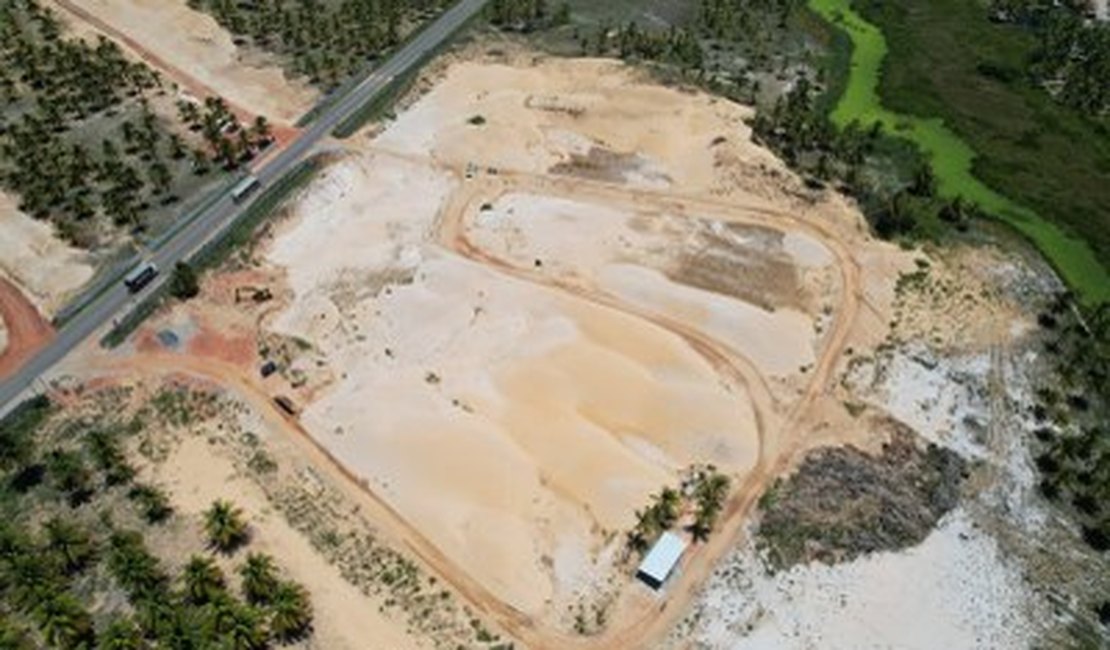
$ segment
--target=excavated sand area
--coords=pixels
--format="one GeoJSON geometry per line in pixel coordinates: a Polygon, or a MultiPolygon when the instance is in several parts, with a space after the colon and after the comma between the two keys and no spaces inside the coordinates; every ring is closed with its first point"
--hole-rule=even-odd
{"type": "Polygon", "coordinates": [[[314,105],[318,93],[302,82],[288,79],[276,62],[264,59],[260,54],[248,53],[234,45],[231,34],[207,14],[191,9],[184,0],[50,0],[62,13],[96,32],[104,33],[195,94],[215,93],[223,97],[233,106],[257,115],[264,115],[280,125],[291,125],[314,105]]]}
{"type": "Polygon", "coordinates": [[[14,198],[0,191],[0,276],[7,278],[36,306],[42,316],[48,319],[82,286],[92,277],[94,270],[85,253],[68,245],[57,237],[52,228],[47,222],[36,220],[20,211],[14,198]]]}
{"type": "MultiPolygon", "coordinates": [[[[874,257],[883,273],[900,269],[895,249],[871,243],[853,211],[833,196],[815,202],[771,155],[750,142],[745,108],[706,96],[657,86],[613,61],[528,59],[454,62],[433,88],[376,137],[367,138],[312,182],[264,254],[288,278],[286,305],[264,327],[308,342],[333,382],[303,390],[302,424],[332,455],[463,573],[514,613],[572,636],[574,606],[609,608],[623,643],[649,631],[633,622],[661,606],[617,564],[637,510],[693,463],[712,463],[732,476],[737,490],[724,527],[736,531],[744,508],[776,459],[785,422],[828,381],[849,336],[859,298],[881,294],[892,282],[860,283],[858,258],[874,257]]],[[[682,580],[696,581],[727,548],[731,531],[687,561],[682,580]]]]}

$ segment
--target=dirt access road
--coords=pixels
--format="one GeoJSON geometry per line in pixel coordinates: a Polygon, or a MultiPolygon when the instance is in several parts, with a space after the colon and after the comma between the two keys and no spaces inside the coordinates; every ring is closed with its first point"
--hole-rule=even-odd
{"type": "Polygon", "coordinates": [[[14,284],[0,276],[0,318],[6,326],[8,339],[7,345],[0,354],[0,378],[7,376],[15,370],[28,358],[53,338],[54,330],[34,306],[14,284]]]}
{"type": "Polygon", "coordinates": [[[719,531],[687,556],[682,573],[668,585],[668,597],[657,609],[629,608],[597,638],[553,638],[552,630],[514,627],[508,618],[500,621],[515,636],[534,648],[621,648],[644,647],[667,632],[688,607],[697,590],[714,566],[738,541],[747,515],[769,480],[781,472],[805,445],[804,433],[815,423],[809,416],[816,401],[827,391],[863,299],[860,267],[847,246],[831,228],[761,205],[722,201],[573,178],[500,170],[496,176],[487,176],[463,185],[444,211],[439,229],[439,241],[446,249],[518,279],[565,291],[580,298],[647,320],[679,336],[714,367],[726,384],[742,386],[749,393],[756,411],[760,446],[759,461],[727,502],[719,531]],[[728,346],[673,320],[662,318],[585,287],[558,282],[529,267],[515,266],[476,247],[465,235],[466,223],[483,205],[513,191],[565,197],[608,205],[650,206],[658,211],[709,216],[732,222],[801,231],[819,240],[834,253],[842,287],[836,317],[804,394],[782,419],[766,382],[749,359],[728,346]]]}
{"type": "MultiPolygon", "coordinates": [[[[683,571],[668,586],[668,598],[662,603],[625,591],[608,628],[596,637],[571,635],[544,621],[539,621],[510,606],[461,569],[430,540],[347,469],[297,423],[284,417],[274,406],[267,391],[255,380],[253,371],[203,357],[161,353],[139,355],[126,364],[152,374],[183,373],[202,377],[241,396],[260,412],[270,424],[297,441],[308,456],[369,513],[370,519],[385,529],[434,573],[452,584],[464,599],[529,648],[642,648],[664,635],[687,609],[697,590],[718,562],[739,540],[747,515],[770,479],[777,475],[806,444],[805,434],[815,422],[814,407],[827,390],[863,300],[859,265],[848,245],[832,227],[802,219],[759,202],[746,203],[645,189],[598,181],[501,169],[495,174],[483,174],[461,183],[441,209],[434,238],[443,249],[514,278],[564,292],[582,300],[647,321],[680,337],[715,369],[724,383],[750,396],[757,416],[759,446],[758,463],[731,494],[717,531],[708,542],[695,547],[685,560],[683,571]],[[647,207],[676,214],[700,214],[731,222],[803,232],[823,243],[834,255],[841,282],[835,315],[803,394],[786,406],[775,399],[764,376],[748,358],[726,344],[689,326],[644,310],[586,286],[552,279],[532,268],[517,266],[482,249],[466,238],[467,225],[483,205],[513,191],[568,197],[600,204],[647,207]]],[[[423,159],[463,179],[466,171],[423,159]]]]}

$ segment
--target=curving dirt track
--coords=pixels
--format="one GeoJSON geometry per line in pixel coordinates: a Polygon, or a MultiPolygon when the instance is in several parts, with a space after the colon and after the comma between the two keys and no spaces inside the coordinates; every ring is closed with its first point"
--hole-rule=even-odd
{"type": "MultiPolygon", "coordinates": [[[[835,226],[791,214],[762,201],[743,202],[666,190],[641,189],[615,183],[503,169],[468,179],[466,170],[433,159],[391,152],[374,146],[374,153],[411,159],[451,172],[460,182],[439,213],[434,239],[444,250],[518,280],[550,288],[595,305],[633,316],[677,335],[712,366],[725,384],[751,399],[758,431],[759,453],[756,465],[738,482],[721,516],[718,531],[688,553],[681,572],[670,579],[666,601],[623,597],[609,626],[599,636],[587,637],[566,633],[507,604],[459,567],[430,540],[341,463],[303,427],[276,408],[267,389],[256,378],[253,369],[202,356],[147,351],[130,358],[101,358],[90,367],[94,374],[136,373],[146,377],[182,374],[198,377],[231,391],[249,403],[272,427],[294,440],[311,463],[333,477],[335,485],[434,573],[450,584],[474,610],[481,612],[528,648],[560,650],[577,648],[620,649],[644,647],[665,634],[684,612],[717,561],[732,549],[742,534],[744,522],[767,483],[787,467],[806,441],[805,434],[813,423],[814,404],[828,391],[849,334],[864,303],[860,264],[835,226]],[[710,217],[723,221],[802,232],[823,243],[834,256],[840,279],[835,313],[802,394],[786,403],[779,400],[756,365],[738,350],[682,322],[636,307],[587,285],[554,279],[529,266],[518,266],[478,246],[467,237],[467,226],[483,205],[514,191],[627,208],[645,208],[671,214],[710,217]]],[[[0,278],[0,314],[8,324],[11,344],[0,357],[0,376],[50,338],[51,329],[16,289],[0,278]]],[[[56,0],[70,9],[68,0],[56,0]]]]}
{"type": "Polygon", "coordinates": [[[499,170],[498,176],[471,181],[453,196],[441,216],[438,241],[444,248],[513,277],[560,290],[581,298],[649,321],[681,337],[731,384],[742,386],[750,396],[757,415],[760,447],[759,460],[727,502],[719,531],[705,543],[697,546],[684,562],[683,574],[673,577],[662,606],[643,610],[641,615],[623,619],[594,638],[553,639],[550,630],[517,627],[501,621],[516,636],[533,648],[630,648],[646,646],[651,640],[664,635],[686,608],[718,559],[737,543],[747,514],[769,480],[781,472],[803,445],[808,413],[814,403],[827,389],[862,301],[860,266],[838,234],[828,227],[761,204],[744,205],[733,202],[630,187],[597,181],[499,170]],[[653,208],[673,213],[706,215],[734,222],[802,231],[820,240],[834,254],[841,278],[840,306],[804,394],[783,415],[760,372],[741,353],[683,324],[622,304],[615,298],[585,287],[554,280],[526,267],[515,266],[484,251],[466,239],[466,219],[477,213],[479,206],[514,191],[551,195],[612,205],[653,208]]]}
{"type": "Polygon", "coordinates": [[[16,286],[0,276],[0,316],[8,331],[8,344],[0,354],[0,379],[18,369],[23,362],[52,339],[54,332],[53,328],[16,286]]]}
{"type": "Polygon", "coordinates": [[[782,471],[805,441],[811,407],[827,389],[862,301],[859,265],[849,247],[829,225],[805,220],[760,203],[744,204],[726,200],[641,189],[598,181],[502,170],[495,176],[489,175],[462,182],[440,211],[435,238],[441,247],[468,260],[520,280],[559,290],[580,300],[635,316],[680,337],[718,372],[723,382],[750,397],[758,425],[759,455],[756,466],[742,478],[725,507],[718,532],[687,555],[682,573],[673,577],[664,602],[625,597],[608,629],[596,637],[567,634],[506,604],[456,565],[433,543],[347,469],[296,422],[284,417],[249,371],[215,359],[166,353],[144,354],[121,363],[115,358],[102,371],[140,370],[144,375],[182,373],[201,377],[235,392],[257,409],[271,425],[295,439],[313,464],[329,472],[347,494],[437,575],[450,583],[467,602],[529,648],[643,648],[665,633],[686,610],[701,583],[738,540],[746,517],[768,481],[782,471]],[[839,306],[803,395],[788,405],[776,399],[762,374],[742,353],[686,324],[624,303],[588,286],[547,278],[533,268],[516,266],[475,245],[466,236],[468,220],[477,214],[480,205],[517,191],[566,197],[603,204],[656,209],[674,214],[696,214],[735,222],[804,232],[818,239],[833,253],[840,276],[839,306]]]}

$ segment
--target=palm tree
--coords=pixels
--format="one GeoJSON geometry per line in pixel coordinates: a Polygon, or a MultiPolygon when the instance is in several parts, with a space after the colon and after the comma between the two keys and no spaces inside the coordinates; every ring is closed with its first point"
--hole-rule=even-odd
{"type": "Polygon", "coordinates": [[[241,577],[243,594],[250,604],[268,603],[273,597],[278,585],[275,565],[272,557],[268,555],[259,553],[252,553],[247,556],[244,564],[240,566],[238,572],[241,577]]]}
{"type": "Polygon", "coordinates": [[[247,527],[241,510],[226,500],[217,500],[205,514],[205,520],[204,525],[210,544],[219,550],[226,553],[234,551],[237,547],[247,541],[248,535],[247,527]]]}
{"type": "Polygon", "coordinates": [[[134,622],[127,618],[115,618],[99,635],[96,646],[97,650],[141,650],[144,646],[141,632],[134,622]]]}
{"type": "Polygon", "coordinates": [[[0,617],[0,648],[12,650],[34,650],[35,646],[27,632],[27,631],[6,616],[0,617]]]}
{"type": "Polygon", "coordinates": [[[148,523],[158,523],[164,521],[173,512],[167,496],[156,487],[144,484],[136,484],[128,493],[128,497],[137,503],[148,523]]]}
{"type": "Polygon", "coordinates": [[[283,643],[297,640],[304,637],[310,630],[313,616],[311,604],[308,594],[301,585],[291,582],[282,582],[274,593],[269,609],[271,614],[270,621],[270,629],[273,636],[283,643]]]}
{"type": "Polygon", "coordinates": [[[211,558],[203,557],[194,555],[184,567],[182,578],[186,598],[191,602],[198,605],[214,601],[226,593],[224,574],[211,558]]]}
{"type": "Polygon", "coordinates": [[[260,650],[267,646],[267,635],[261,615],[252,607],[235,603],[227,603],[228,609],[220,630],[226,649],[231,650],[260,650]]]}
{"type": "Polygon", "coordinates": [[[87,567],[95,556],[96,550],[92,537],[88,532],[76,524],[57,518],[53,518],[46,523],[44,527],[46,534],[46,549],[56,554],[60,560],[64,571],[69,574],[78,573],[87,567]]]}
{"type": "Polygon", "coordinates": [[[86,610],[69,593],[61,593],[45,600],[35,611],[35,617],[45,638],[51,646],[66,648],[88,647],[92,643],[94,635],[92,619],[86,610]]]}
{"type": "Polygon", "coordinates": [[[657,499],[657,505],[659,512],[659,523],[664,528],[670,528],[678,518],[681,499],[677,490],[666,486],[660,493],[657,499]]]}

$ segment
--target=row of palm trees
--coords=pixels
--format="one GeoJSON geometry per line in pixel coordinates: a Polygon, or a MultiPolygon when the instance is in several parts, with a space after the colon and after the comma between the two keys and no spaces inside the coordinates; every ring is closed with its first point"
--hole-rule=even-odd
{"type": "Polygon", "coordinates": [[[262,49],[279,55],[292,75],[306,78],[312,83],[329,91],[400,41],[407,27],[413,26],[448,3],[443,0],[264,0],[248,3],[231,0],[189,0],[190,7],[210,14],[236,37],[262,49]]]}
{"type": "Polygon", "coordinates": [[[680,489],[666,487],[652,497],[652,502],[647,508],[636,511],[637,523],[627,537],[630,550],[643,554],[663,532],[672,528],[685,516],[690,517],[686,528],[697,541],[705,541],[712,531],[729,493],[730,479],[711,465],[690,467],[680,489]]]}

